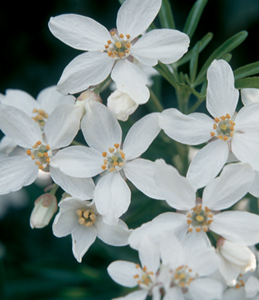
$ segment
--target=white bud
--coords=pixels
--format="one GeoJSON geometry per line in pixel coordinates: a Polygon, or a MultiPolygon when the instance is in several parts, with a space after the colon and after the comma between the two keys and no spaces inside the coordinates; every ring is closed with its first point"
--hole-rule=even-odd
{"type": "Polygon", "coordinates": [[[224,258],[232,264],[238,267],[240,267],[240,273],[244,273],[250,271],[254,271],[256,267],[256,259],[254,254],[247,246],[241,245],[236,244],[222,238],[220,238],[217,243],[217,245],[218,253],[224,258]]]}
{"type": "Polygon", "coordinates": [[[34,208],[31,214],[30,221],[30,225],[32,229],[35,228],[42,228],[48,225],[51,219],[57,210],[57,200],[55,196],[51,194],[47,193],[46,193],[37,198],[34,203],[34,208]]]}
{"type": "Polygon", "coordinates": [[[122,121],[126,121],[131,114],[136,110],[138,106],[127,94],[122,92],[118,90],[114,92],[108,97],[107,102],[107,106],[108,108],[117,119],[122,121]]]}

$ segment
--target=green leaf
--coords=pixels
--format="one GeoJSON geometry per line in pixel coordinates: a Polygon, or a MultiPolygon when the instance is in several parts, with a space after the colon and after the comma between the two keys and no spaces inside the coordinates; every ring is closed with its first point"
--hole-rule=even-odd
{"type": "Polygon", "coordinates": [[[197,1],[196,1],[191,10],[188,16],[183,29],[183,32],[187,34],[189,37],[191,39],[196,29],[203,11],[208,1],[209,0],[199,0],[197,1]]]}
{"type": "Polygon", "coordinates": [[[246,38],[248,34],[246,31],[241,31],[233,36],[227,40],[211,54],[201,69],[197,77],[195,82],[195,86],[201,84],[207,72],[207,70],[215,58],[216,59],[222,59],[227,54],[241,44],[246,38]]]}
{"type": "Polygon", "coordinates": [[[246,78],[240,79],[235,81],[235,87],[239,89],[248,88],[258,88],[259,90],[259,77],[248,77],[246,78]]]}
{"type": "Polygon", "coordinates": [[[198,43],[199,45],[199,53],[203,51],[204,49],[212,39],[213,38],[213,34],[211,33],[207,33],[201,40],[197,42],[193,48],[189,51],[178,61],[173,64],[173,65],[179,67],[177,66],[183,65],[183,64],[188,62],[192,58],[194,50],[194,49],[198,43]]]}
{"type": "Polygon", "coordinates": [[[166,28],[175,29],[175,24],[172,12],[171,5],[169,1],[170,0],[163,0],[162,3],[162,5],[158,15],[160,23],[162,28],[166,28]]]}
{"type": "Polygon", "coordinates": [[[193,83],[195,79],[197,72],[198,61],[199,53],[200,43],[201,42],[197,43],[193,49],[193,53],[190,61],[190,82],[193,83]]]}
{"type": "Polygon", "coordinates": [[[259,61],[258,61],[239,68],[234,71],[235,80],[236,80],[249,76],[254,75],[259,73],[259,61]]]}
{"type": "Polygon", "coordinates": [[[161,76],[165,78],[173,87],[178,88],[178,84],[173,73],[169,70],[168,66],[165,65],[160,62],[158,62],[158,63],[154,68],[159,72],[161,76]]]}

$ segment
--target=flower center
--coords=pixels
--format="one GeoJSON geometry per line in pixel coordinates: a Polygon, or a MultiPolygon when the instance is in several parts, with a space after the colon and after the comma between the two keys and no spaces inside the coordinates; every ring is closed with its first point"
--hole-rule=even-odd
{"type": "Polygon", "coordinates": [[[138,270],[139,271],[138,274],[134,275],[134,280],[135,278],[137,282],[140,287],[145,288],[149,288],[153,285],[154,273],[152,272],[148,272],[146,266],[143,267],[143,270],[137,263],[136,267],[138,270]]]}
{"type": "Polygon", "coordinates": [[[32,112],[36,114],[32,119],[36,122],[37,122],[41,129],[43,130],[46,120],[48,119],[48,115],[44,110],[40,109],[33,109],[33,111],[32,112]]]}
{"type": "Polygon", "coordinates": [[[243,279],[242,278],[243,275],[241,274],[239,274],[238,278],[236,280],[235,288],[238,289],[241,287],[244,287],[245,285],[245,283],[243,279]]]}
{"type": "Polygon", "coordinates": [[[108,152],[103,152],[102,155],[104,158],[102,168],[104,170],[109,170],[110,172],[119,171],[122,169],[125,164],[125,156],[124,152],[120,149],[120,145],[117,143],[113,145],[115,146],[113,147],[109,147],[108,152]]]}
{"type": "Polygon", "coordinates": [[[50,162],[50,158],[52,154],[52,152],[50,149],[49,145],[43,145],[41,141],[37,141],[33,147],[31,148],[33,149],[29,149],[25,152],[32,158],[30,159],[35,160],[35,164],[40,168],[38,169],[44,170],[50,162]]]}
{"type": "Polygon", "coordinates": [[[75,211],[78,216],[78,223],[87,227],[90,227],[95,223],[96,219],[96,215],[93,210],[79,209],[75,211]]]}
{"type": "Polygon", "coordinates": [[[206,233],[209,229],[208,230],[209,224],[210,226],[213,221],[213,213],[211,213],[209,208],[205,207],[203,210],[202,205],[198,204],[200,205],[195,206],[191,211],[187,213],[187,224],[189,225],[188,232],[192,233],[193,229],[195,229],[196,232],[201,232],[202,230],[206,233]]]}
{"type": "Polygon", "coordinates": [[[174,272],[173,277],[171,284],[171,287],[177,286],[181,288],[187,288],[189,285],[198,275],[193,273],[192,269],[185,265],[186,266],[181,266],[177,268],[174,272]]]}
{"type": "Polygon", "coordinates": [[[125,37],[122,33],[118,36],[114,31],[111,32],[112,39],[107,41],[107,43],[105,46],[105,52],[107,52],[108,56],[113,58],[117,60],[118,59],[120,59],[128,57],[130,53],[131,42],[129,41],[130,37],[130,35],[126,34],[125,37]]]}
{"type": "Polygon", "coordinates": [[[226,114],[226,116],[221,116],[220,118],[216,118],[214,119],[215,123],[213,125],[214,132],[210,132],[211,137],[215,137],[214,136],[219,139],[226,141],[230,140],[233,136],[234,134],[234,130],[235,124],[233,120],[231,118],[229,114],[226,114]]]}

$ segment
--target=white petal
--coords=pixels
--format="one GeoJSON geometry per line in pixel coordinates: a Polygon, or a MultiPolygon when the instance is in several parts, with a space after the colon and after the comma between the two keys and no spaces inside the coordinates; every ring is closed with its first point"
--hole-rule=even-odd
{"type": "Polygon", "coordinates": [[[128,180],[129,180],[141,191],[146,195],[151,198],[157,199],[161,199],[161,197],[159,193],[155,184],[154,178],[155,168],[154,162],[148,160],[142,159],[136,159],[126,163],[123,169],[124,173],[128,180]]]}
{"type": "Polygon", "coordinates": [[[228,115],[233,116],[237,105],[239,94],[238,90],[234,87],[234,77],[233,72],[230,66],[226,61],[222,60],[214,60],[211,65],[208,69],[207,76],[208,80],[207,97],[206,104],[208,110],[213,117],[218,117],[228,115]]]}
{"type": "Polygon", "coordinates": [[[156,160],[155,165],[155,172],[154,176],[155,182],[155,187],[158,193],[162,199],[166,200],[168,204],[176,209],[181,210],[188,210],[192,209],[195,205],[196,197],[195,191],[186,178],[182,177],[175,168],[171,166],[166,164],[163,160],[156,160]]]}
{"type": "Polygon", "coordinates": [[[237,278],[241,272],[241,268],[233,264],[229,261],[224,258],[220,255],[218,255],[219,257],[219,269],[220,273],[223,277],[228,285],[233,285],[233,283],[235,283],[237,278]]]}
{"type": "Polygon", "coordinates": [[[9,105],[13,106],[21,110],[27,114],[27,115],[32,116],[33,109],[38,108],[38,104],[33,97],[26,92],[21,90],[12,89],[8,89],[7,91],[6,89],[6,95],[1,101],[2,104],[9,105]]]}
{"type": "Polygon", "coordinates": [[[248,280],[246,281],[245,286],[246,294],[247,298],[252,298],[256,296],[258,294],[259,290],[259,282],[258,278],[257,278],[254,276],[250,276],[248,280]]]}
{"type": "Polygon", "coordinates": [[[37,98],[37,102],[43,110],[45,110],[49,115],[53,112],[55,108],[59,107],[61,105],[66,104],[72,106],[74,103],[76,98],[72,95],[64,95],[58,92],[56,86],[51,86],[44,89],[38,94],[37,98]]]}
{"type": "Polygon", "coordinates": [[[68,64],[64,70],[58,83],[58,90],[62,93],[66,94],[68,93],[72,94],[80,92],[87,89],[89,86],[98,84],[105,80],[110,73],[114,63],[113,59],[109,58],[107,54],[103,52],[97,52],[87,52],[79,55],[75,58],[68,64]]]}
{"type": "Polygon", "coordinates": [[[248,212],[240,211],[226,211],[219,214],[213,216],[213,222],[210,226],[210,229],[223,237],[228,240],[235,243],[243,245],[253,245],[259,243],[259,230],[258,232],[259,224],[259,216],[248,212]]]}
{"type": "Polygon", "coordinates": [[[6,194],[10,192],[20,190],[23,186],[27,186],[34,182],[38,174],[38,166],[36,166],[33,160],[28,156],[13,156],[15,157],[10,157],[1,161],[0,166],[0,194],[6,194]]]}
{"type": "Polygon", "coordinates": [[[100,152],[96,150],[83,146],[72,146],[59,151],[52,157],[50,165],[56,168],[60,168],[61,171],[68,175],[73,177],[84,178],[91,177],[95,176],[103,171],[101,167],[103,163],[103,158],[100,152]]]}
{"type": "Polygon", "coordinates": [[[223,287],[221,283],[215,280],[208,278],[199,278],[197,279],[196,279],[192,282],[191,283],[189,287],[189,292],[192,297],[193,300],[217,300],[221,299],[223,291],[223,287]]]}
{"type": "Polygon", "coordinates": [[[55,109],[46,122],[44,129],[47,141],[51,149],[55,149],[65,147],[69,145],[72,141],[78,132],[80,124],[81,112],[80,108],[75,106],[61,105],[59,108],[55,109]]]}
{"type": "Polygon", "coordinates": [[[117,61],[113,69],[111,74],[111,78],[115,81],[117,87],[120,91],[125,93],[129,95],[135,103],[140,104],[145,104],[148,100],[150,95],[149,90],[146,85],[147,85],[147,78],[144,72],[137,66],[133,63],[126,59],[117,61]]]}
{"type": "Polygon", "coordinates": [[[6,135],[10,138],[21,147],[30,148],[38,141],[42,141],[42,134],[40,129],[36,122],[30,118],[27,114],[20,110],[14,107],[8,106],[2,106],[0,109],[0,128],[4,133],[6,135]]]}
{"type": "Polygon", "coordinates": [[[259,172],[257,171],[255,171],[255,178],[251,187],[249,190],[249,193],[253,195],[254,197],[259,198],[259,172]]]}
{"type": "Polygon", "coordinates": [[[123,286],[129,287],[133,287],[137,286],[137,281],[134,277],[134,275],[139,274],[138,269],[136,264],[131,262],[125,261],[114,261],[108,266],[107,270],[110,277],[117,283],[123,286]]]}
{"type": "MultiPolygon", "coordinates": [[[[197,233],[194,229],[191,234],[186,230],[188,229],[187,224],[184,228],[183,226],[182,229],[177,231],[177,237],[183,244],[187,253],[192,253],[206,248],[211,247],[211,243],[206,233],[202,231],[197,233]]],[[[185,221],[186,223],[186,218],[185,221]]]]}
{"type": "Polygon", "coordinates": [[[78,262],[81,262],[83,256],[94,242],[96,238],[97,232],[95,226],[87,227],[83,225],[78,225],[77,227],[73,229],[71,235],[72,235],[72,239],[73,245],[72,247],[73,253],[78,262]]]}
{"type": "Polygon", "coordinates": [[[98,182],[96,186],[94,198],[96,206],[98,212],[103,215],[104,221],[108,224],[115,224],[118,222],[118,218],[124,213],[126,212],[129,206],[130,202],[131,193],[129,188],[124,180],[118,172],[114,172],[106,175],[101,178],[98,182]]]}
{"type": "Polygon", "coordinates": [[[246,132],[244,133],[235,132],[234,136],[232,140],[232,150],[235,156],[242,162],[245,162],[250,163],[254,170],[259,171],[259,138],[258,131],[255,127],[255,129],[246,130],[246,132]]]}
{"type": "Polygon", "coordinates": [[[131,232],[123,221],[119,219],[118,223],[115,225],[110,225],[102,222],[102,217],[99,215],[94,225],[97,229],[97,234],[98,238],[102,240],[104,243],[115,246],[124,246],[128,244],[128,239],[129,235],[131,232]]]}
{"type": "MultiPolygon", "coordinates": [[[[238,289],[234,288],[231,288],[226,291],[223,296],[221,300],[244,300],[248,299],[246,297],[245,288],[242,287],[238,289]]],[[[255,300],[259,300],[257,299],[252,299],[255,300]]]]}
{"type": "Polygon", "coordinates": [[[222,210],[227,208],[233,205],[238,201],[244,196],[246,195],[254,179],[254,172],[249,164],[242,164],[238,163],[236,164],[232,164],[225,166],[220,176],[216,178],[210,183],[205,187],[203,194],[203,205],[213,210],[222,210]]]}
{"type": "Polygon", "coordinates": [[[90,18],[84,16],[73,14],[64,14],[59,16],[51,18],[49,22],[49,28],[53,35],[59,39],[63,42],[72,47],[81,50],[92,50],[90,51],[104,50],[104,46],[111,37],[107,29],[103,26],[94,20],[90,18]]]}
{"type": "Polygon", "coordinates": [[[93,199],[93,195],[95,186],[93,181],[92,178],[78,178],[69,176],[65,174],[58,169],[50,166],[50,170],[51,176],[54,182],[60,186],[63,190],[74,197],[76,197],[80,199],[85,200],[93,199]]]}
{"type": "Polygon", "coordinates": [[[133,39],[144,32],[149,26],[155,18],[158,13],[161,6],[162,0],[142,0],[141,3],[137,0],[126,0],[120,8],[117,15],[117,21],[116,23],[118,31],[124,35],[129,34],[132,40],[133,39]]]}
{"type": "Polygon", "coordinates": [[[247,105],[253,103],[258,103],[259,101],[259,89],[251,88],[246,88],[241,90],[241,99],[244,105],[247,105]]]}
{"type": "Polygon", "coordinates": [[[222,168],[226,162],[228,158],[229,151],[227,143],[222,140],[218,139],[218,140],[211,142],[199,151],[194,158],[191,163],[188,170],[187,174],[187,178],[192,185],[196,189],[200,188],[206,185],[215,178],[222,168]]]}
{"type": "Polygon", "coordinates": [[[236,116],[235,121],[235,132],[247,133],[245,132],[248,131],[252,129],[259,129],[259,103],[252,103],[241,108],[236,116]]]}
{"type": "Polygon", "coordinates": [[[75,212],[75,210],[66,210],[68,211],[60,212],[58,213],[55,218],[53,224],[52,231],[53,229],[53,234],[57,237],[63,237],[68,235],[71,234],[72,230],[78,226],[78,217],[75,212]]]}
{"type": "Polygon", "coordinates": [[[126,160],[130,160],[139,156],[146,151],[152,142],[160,132],[160,128],[158,123],[158,119],[159,113],[153,113],[149,114],[142,118],[131,127],[124,141],[123,146],[123,150],[126,155],[126,160]]]}
{"type": "Polygon", "coordinates": [[[100,151],[101,152],[106,151],[107,153],[109,147],[113,147],[115,143],[121,144],[122,135],[122,131],[120,126],[117,120],[107,108],[106,106],[100,103],[96,102],[92,102],[87,106],[86,113],[82,120],[81,125],[82,131],[84,135],[85,139],[89,146],[100,151]]]}
{"type": "Polygon", "coordinates": [[[144,289],[140,289],[142,290],[137,290],[130,293],[123,297],[116,298],[116,300],[145,300],[148,295],[148,290],[144,289]]]}
{"type": "Polygon", "coordinates": [[[172,108],[173,109],[168,109],[163,111],[160,117],[160,125],[161,127],[169,137],[181,143],[191,145],[197,145],[206,142],[211,139],[210,133],[213,128],[213,120],[205,114],[199,113],[194,113],[189,115],[185,115],[176,109],[172,108]]]}
{"type": "Polygon", "coordinates": [[[131,54],[141,62],[146,65],[146,59],[151,59],[152,64],[147,64],[151,66],[158,64],[158,60],[165,64],[169,64],[174,62],[181,58],[187,51],[190,42],[189,37],[185,34],[177,30],[167,29],[155,29],[145,34],[132,46],[131,50],[131,54]]]}
{"type": "Polygon", "coordinates": [[[173,287],[166,291],[166,293],[163,299],[164,300],[185,300],[185,296],[184,298],[182,291],[179,287],[173,287]]]}

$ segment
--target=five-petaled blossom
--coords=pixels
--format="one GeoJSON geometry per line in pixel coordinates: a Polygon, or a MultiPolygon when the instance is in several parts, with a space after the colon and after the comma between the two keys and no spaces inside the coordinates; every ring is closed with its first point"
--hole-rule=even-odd
{"type": "Polygon", "coordinates": [[[234,77],[232,69],[226,61],[222,60],[214,60],[207,72],[208,83],[206,104],[209,112],[214,118],[214,119],[203,113],[193,113],[188,115],[184,115],[176,109],[168,109],[163,112],[160,119],[160,125],[167,135],[179,142],[190,145],[197,145],[209,141],[209,143],[197,153],[190,165],[187,173],[187,177],[192,184],[197,188],[203,187],[213,179],[220,171],[228,159],[229,153],[233,153],[239,161],[250,163],[254,170],[259,171],[259,103],[252,103],[241,108],[237,114],[235,111],[238,103],[239,93],[234,84],[234,77]]]}
{"type": "Polygon", "coordinates": [[[115,246],[123,246],[128,244],[128,238],[130,231],[125,223],[121,220],[115,225],[108,225],[103,222],[103,218],[97,211],[95,207],[94,201],[85,201],[81,199],[73,197],[68,197],[59,202],[59,213],[57,214],[53,223],[53,234],[58,237],[63,237],[71,234],[72,238],[72,247],[73,253],[78,262],[81,262],[83,256],[94,242],[97,237],[107,244],[115,246]]]}
{"type": "Polygon", "coordinates": [[[158,60],[166,64],[172,63],[178,60],[187,51],[189,43],[189,37],[185,34],[173,29],[157,29],[144,33],[157,15],[160,9],[162,0],[126,0],[120,8],[118,12],[116,24],[117,28],[109,32],[106,28],[94,20],[80,15],[70,14],[61,15],[50,19],[49,27],[54,36],[70,46],[87,52],[79,55],[73,60],[69,64],[65,69],[58,84],[58,89],[64,93],[75,93],[86,89],[90,86],[97,85],[106,79],[111,72],[111,78],[116,82],[117,88],[121,91],[126,93],[138,104],[147,102],[149,98],[149,91],[146,86],[147,82],[146,76],[140,68],[132,62],[133,57],[143,64],[149,66],[153,66],[157,64],[158,60]]]}
{"type": "Polygon", "coordinates": [[[101,175],[97,183],[95,191],[95,202],[98,212],[105,216],[106,222],[112,224],[127,210],[130,203],[131,192],[125,181],[125,177],[131,181],[136,187],[148,196],[152,198],[159,198],[153,187],[154,183],[153,177],[154,167],[154,162],[138,157],[144,153],[160,131],[158,123],[158,117],[159,113],[154,113],[147,115],[134,124],[129,131],[122,146],[122,130],[116,118],[111,114],[106,106],[97,102],[92,102],[87,105],[86,113],[81,122],[81,127],[85,140],[90,147],[84,146],[72,146],[61,150],[53,157],[52,164],[58,168],[64,173],[70,176],[80,178],[86,178],[93,177],[99,174],[101,175]]]}

